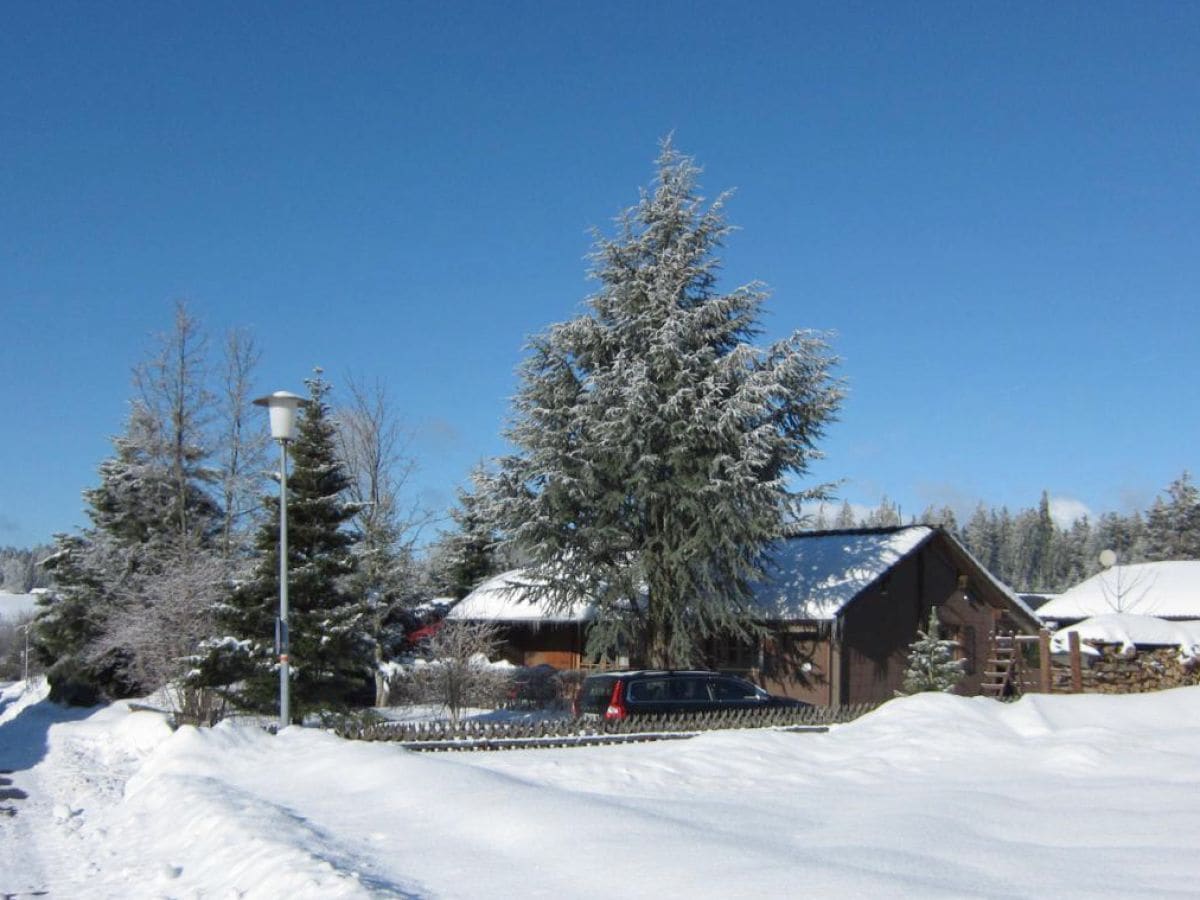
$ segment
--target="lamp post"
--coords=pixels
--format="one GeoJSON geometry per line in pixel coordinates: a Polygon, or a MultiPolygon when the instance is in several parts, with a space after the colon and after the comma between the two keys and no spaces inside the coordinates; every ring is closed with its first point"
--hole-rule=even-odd
{"type": "Polygon", "coordinates": [[[29,622],[19,628],[24,631],[23,671],[23,680],[28,687],[29,675],[29,630],[34,622],[29,622]]]}
{"type": "Polygon", "coordinates": [[[297,395],[284,391],[278,391],[270,395],[254,400],[254,404],[266,407],[269,413],[271,436],[280,444],[280,568],[279,573],[280,597],[279,616],[277,621],[276,642],[280,671],[280,729],[287,727],[290,720],[289,693],[290,684],[288,623],[287,514],[287,446],[296,436],[296,411],[308,401],[297,395]]]}

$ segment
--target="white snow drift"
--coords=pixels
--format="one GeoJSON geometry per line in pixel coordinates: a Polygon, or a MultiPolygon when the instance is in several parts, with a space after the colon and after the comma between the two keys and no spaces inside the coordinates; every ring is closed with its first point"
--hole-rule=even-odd
{"type": "Polygon", "coordinates": [[[786,897],[1069,897],[1194,896],[1200,892],[1200,687],[1139,696],[1028,697],[1014,704],[928,694],[891,702],[872,715],[823,735],[760,731],[714,733],[689,741],[600,748],[437,755],[415,754],[387,744],[351,743],[312,729],[289,728],[277,736],[238,724],[171,732],[161,716],[118,705],[83,712],[60,709],[14,686],[0,696],[0,768],[14,770],[0,804],[16,811],[0,818],[0,894],[46,891],[53,897],[786,897]]]}

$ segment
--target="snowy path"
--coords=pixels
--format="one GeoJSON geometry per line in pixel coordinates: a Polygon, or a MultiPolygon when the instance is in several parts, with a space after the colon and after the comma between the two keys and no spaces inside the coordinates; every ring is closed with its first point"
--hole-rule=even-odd
{"type": "Polygon", "coordinates": [[[80,713],[25,699],[0,710],[0,768],[12,768],[15,816],[0,816],[0,898],[7,893],[68,898],[215,897],[273,898],[688,897],[866,896],[879,897],[1192,897],[1200,894],[1200,688],[1136,697],[1031,697],[1013,705],[943,696],[910,697],[826,735],[728,731],[681,742],[600,748],[424,755],[386,744],[353,743],[310,729],[288,729],[276,737],[243,725],[171,732],[158,715],[115,706],[80,713]]]}
{"type": "Polygon", "coordinates": [[[127,896],[129,884],[146,880],[146,862],[135,857],[110,864],[118,854],[110,849],[121,835],[111,833],[110,814],[121,803],[126,782],[142,761],[134,742],[112,740],[113,723],[129,717],[123,706],[95,711],[66,709],[35,701],[41,694],[23,696],[12,688],[0,695],[0,720],[4,738],[0,745],[0,769],[11,770],[12,785],[26,796],[9,804],[14,814],[0,818],[0,894],[70,896],[85,884],[91,896],[127,896]]]}

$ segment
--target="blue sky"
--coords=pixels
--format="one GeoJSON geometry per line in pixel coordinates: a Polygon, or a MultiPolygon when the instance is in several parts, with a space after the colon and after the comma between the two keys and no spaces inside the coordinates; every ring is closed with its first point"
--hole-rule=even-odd
{"type": "Polygon", "coordinates": [[[105,4],[9,3],[0,14],[0,289],[4,426],[0,447],[0,544],[27,545],[83,523],[81,496],[123,424],[132,370],[183,298],[212,332],[251,327],[264,353],[261,389],[297,388],[315,364],[337,385],[351,376],[383,380],[415,434],[416,490],[433,506],[446,505],[474,462],[504,450],[500,435],[525,337],[582,309],[591,227],[605,228],[651,178],[658,140],[667,133],[702,165],[708,195],[736,187],[728,217],[741,228],[724,250],[726,288],[756,278],[771,286],[765,338],[804,328],[831,330],[850,391],[813,478],[844,479],[840,496],[869,507],[886,494],[911,515],[929,503],[1034,505],[1043,489],[1095,511],[1140,509],[1184,468],[1196,469],[1200,430],[1195,362],[1200,324],[1200,5],[1185,3],[980,4],[614,3],[105,4]]]}

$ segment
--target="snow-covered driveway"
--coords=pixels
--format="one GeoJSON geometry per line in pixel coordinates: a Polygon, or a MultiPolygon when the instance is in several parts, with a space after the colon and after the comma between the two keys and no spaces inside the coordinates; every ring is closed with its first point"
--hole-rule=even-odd
{"type": "Polygon", "coordinates": [[[728,731],[682,742],[597,748],[448,755],[416,755],[386,744],[354,744],[311,729],[289,729],[275,737],[243,725],[171,732],[158,714],[129,712],[124,703],[82,714],[21,698],[0,713],[0,766],[29,797],[10,801],[17,814],[0,817],[0,895],[49,891],[51,897],[687,897],[886,896],[898,897],[1197,896],[1200,888],[1200,688],[1136,697],[1033,697],[1008,705],[932,694],[900,701],[826,735],[728,731]]]}

